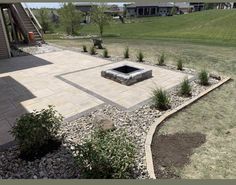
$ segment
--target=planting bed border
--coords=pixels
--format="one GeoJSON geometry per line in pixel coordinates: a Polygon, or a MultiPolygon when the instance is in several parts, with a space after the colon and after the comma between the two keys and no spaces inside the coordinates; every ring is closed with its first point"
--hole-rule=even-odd
{"type": "Polygon", "coordinates": [[[227,82],[232,79],[229,77],[225,77],[225,78],[218,82],[218,83],[207,89],[195,97],[186,102],[179,106],[174,109],[167,112],[157,119],[154,124],[151,125],[146,137],[145,146],[145,153],[147,169],[149,175],[151,179],[156,179],[155,173],[154,172],[154,168],[152,155],[151,146],[153,138],[153,136],[155,133],[157,126],[158,126],[164,121],[172,116],[176,113],[190,105],[201,98],[202,97],[206,95],[210,92],[214,90],[227,82]]]}

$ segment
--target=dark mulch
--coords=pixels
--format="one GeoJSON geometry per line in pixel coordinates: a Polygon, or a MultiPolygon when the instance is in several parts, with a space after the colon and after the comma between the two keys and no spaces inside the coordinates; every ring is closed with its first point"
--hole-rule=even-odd
{"type": "Polygon", "coordinates": [[[179,133],[167,135],[158,135],[158,131],[157,130],[154,136],[151,148],[152,148],[152,152],[154,167],[156,178],[164,179],[175,178],[181,178],[175,173],[174,168],[178,168],[180,169],[184,167],[185,165],[189,163],[191,155],[193,154],[193,149],[194,149],[200,146],[204,143],[206,142],[206,136],[203,134],[198,132],[190,133],[179,133]]]}
{"type": "Polygon", "coordinates": [[[46,154],[54,152],[54,151],[59,149],[61,145],[62,142],[59,140],[56,139],[52,139],[48,141],[47,144],[46,144],[39,148],[37,146],[34,150],[33,148],[31,153],[31,151],[29,151],[26,153],[20,153],[19,157],[24,160],[29,161],[35,161],[33,160],[39,159],[45,156],[46,154]]]}

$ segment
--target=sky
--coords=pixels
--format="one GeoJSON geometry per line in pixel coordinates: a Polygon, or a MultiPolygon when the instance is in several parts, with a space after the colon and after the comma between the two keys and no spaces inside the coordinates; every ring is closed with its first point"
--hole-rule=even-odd
{"type": "MultiPolygon", "coordinates": [[[[60,7],[62,3],[26,3],[28,7],[33,8],[60,8],[60,7]]],[[[111,4],[116,4],[120,6],[121,6],[125,3],[113,3],[111,4]]]]}

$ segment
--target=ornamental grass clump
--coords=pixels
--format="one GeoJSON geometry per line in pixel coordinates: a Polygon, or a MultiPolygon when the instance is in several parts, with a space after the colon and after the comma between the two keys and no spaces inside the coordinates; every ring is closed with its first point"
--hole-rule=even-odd
{"type": "Polygon", "coordinates": [[[210,85],[209,84],[209,79],[208,74],[206,70],[202,70],[199,74],[198,76],[200,84],[204,86],[210,85]]]}
{"type": "Polygon", "coordinates": [[[163,52],[160,57],[158,59],[158,65],[164,65],[165,61],[165,56],[163,52]]]}
{"type": "Polygon", "coordinates": [[[142,52],[143,51],[139,51],[137,57],[138,62],[144,62],[143,60],[144,58],[144,56],[142,52]]]}
{"type": "Polygon", "coordinates": [[[21,158],[28,160],[33,160],[41,157],[45,155],[53,150],[58,148],[61,144],[60,139],[58,136],[58,132],[62,122],[63,118],[58,112],[53,109],[53,106],[49,106],[49,109],[43,109],[40,111],[34,111],[30,113],[23,114],[19,119],[17,119],[16,123],[12,128],[11,133],[15,138],[18,144],[21,158]]]}
{"type": "Polygon", "coordinates": [[[129,58],[129,47],[126,47],[124,53],[124,58],[129,58]]]}
{"type": "Polygon", "coordinates": [[[77,154],[75,158],[78,165],[79,170],[81,178],[96,179],[112,179],[116,178],[121,179],[130,178],[132,174],[132,168],[134,167],[135,157],[135,147],[133,143],[129,137],[123,132],[119,131],[119,133],[98,129],[92,134],[91,138],[86,140],[84,144],[75,146],[74,152],[77,154]]]}
{"type": "Polygon", "coordinates": [[[154,107],[160,110],[166,110],[170,108],[170,100],[167,94],[167,92],[161,89],[154,89],[152,93],[152,102],[154,106],[154,107]]]}
{"type": "Polygon", "coordinates": [[[180,89],[180,95],[185,96],[191,96],[191,86],[188,79],[186,77],[181,84],[180,89]]]}
{"type": "Polygon", "coordinates": [[[181,70],[182,72],[183,68],[183,63],[181,59],[180,58],[177,62],[177,70],[181,70]]]}
{"type": "Polygon", "coordinates": [[[85,45],[83,45],[83,52],[87,52],[87,46],[85,45]]]}
{"type": "Polygon", "coordinates": [[[92,55],[96,55],[96,50],[95,46],[92,46],[90,49],[90,54],[92,55]]]}
{"type": "Polygon", "coordinates": [[[105,48],[103,52],[103,57],[105,58],[109,58],[108,52],[109,51],[105,48]]]}

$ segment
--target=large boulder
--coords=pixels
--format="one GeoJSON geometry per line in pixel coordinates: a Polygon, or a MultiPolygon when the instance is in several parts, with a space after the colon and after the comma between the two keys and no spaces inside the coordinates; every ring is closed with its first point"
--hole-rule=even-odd
{"type": "Polygon", "coordinates": [[[93,122],[95,126],[96,127],[106,131],[107,130],[114,130],[115,128],[115,127],[112,120],[107,116],[103,114],[99,114],[97,115],[96,115],[93,122]]]}

